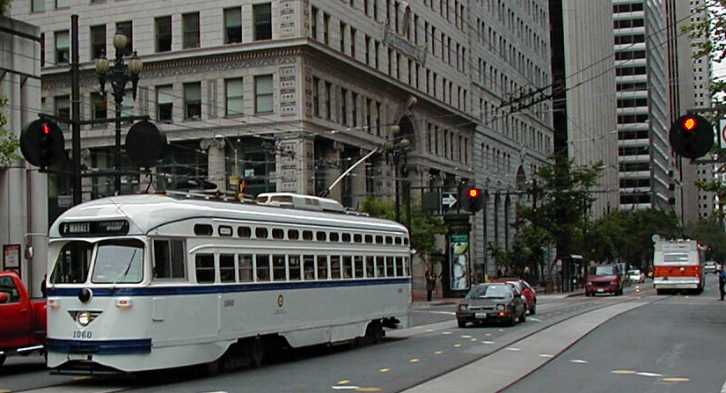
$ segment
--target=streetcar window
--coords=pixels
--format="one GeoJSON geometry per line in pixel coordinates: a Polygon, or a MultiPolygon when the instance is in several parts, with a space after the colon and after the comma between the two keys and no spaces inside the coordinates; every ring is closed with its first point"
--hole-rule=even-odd
{"type": "Polygon", "coordinates": [[[350,242],[351,240],[351,234],[349,233],[342,233],[342,241],[345,242],[350,242]]]}
{"type": "Polygon", "coordinates": [[[367,256],[366,259],[366,263],[365,267],[366,277],[370,278],[374,277],[374,257],[372,256],[367,256]]]}
{"type": "Polygon", "coordinates": [[[357,233],[353,235],[353,241],[356,243],[361,243],[362,241],[362,235],[357,233]]]}
{"type": "Polygon", "coordinates": [[[298,281],[301,279],[301,275],[300,256],[298,255],[288,255],[289,273],[289,281],[298,281]]]}
{"type": "Polygon", "coordinates": [[[211,236],[213,232],[213,228],[212,225],[206,224],[195,224],[194,227],[194,231],[195,235],[200,236],[211,236]]]}
{"type": "Polygon", "coordinates": [[[304,230],[302,234],[303,236],[303,240],[312,240],[313,238],[313,232],[308,230],[304,230]]]}
{"type": "Polygon", "coordinates": [[[215,277],[214,254],[196,254],[195,258],[196,270],[196,275],[197,283],[215,283],[215,277]]]}
{"type": "Polygon", "coordinates": [[[403,243],[404,245],[408,245],[409,243],[409,239],[404,237],[403,239],[403,243]]]}
{"type": "Polygon", "coordinates": [[[256,254],[256,281],[263,282],[270,281],[270,273],[269,254],[256,254]]]}
{"type": "Polygon", "coordinates": [[[97,283],[137,283],[141,282],[143,275],[143,267],[144,245],[141,241],[133,239],[126,240],[112,240],[100,242],[97,249],[96,254],[92,282],[97,283]]]}
{"type": "Polygon", "coordinates": [[[395,244],[397,245],[401,245],[402,243],[402,238],[400,237],[395,237],[395,244]]]}
{"type": "Polygon", "coordinates": [[[232,227],[228,226],[219,226],[218,229],[218,233],[219,235],[224,237],[228,237],[233,235],[233,231],[232,227]]]}
{"type": "Polygon", "coordinates": [[[394,258],[389,256],[390,257],[386,257],[386,276],[389,277],[393,277],[395,276],[394,263],[394,258]]]}
{"type": "Polygon", "coordinates": [[[323,255],[318,255],[317,258],[317,279],[320,280],[328,280],[328,257],[323,255]]]}
{"type": "Polygon", "coordinates": [[[315,280],[315,265],[314,267],[315,257],[312,255],[304,255],[303,259],[303,263],[304,279],[307,280],[315,280]]]}
{"type": "Polygon", "coordinates": [[[348,279],[353,277],[353,273],[352,258],[351,256],[343,256],[343,277],[344,279],[348,279]]]}
{"type": "Polygon", "coordinates": [[[376,235],[375,238],[375,243],[378,244],[383,244],[383,236],[380,235],[376,235]]]}
{"type": "Polygon", "coordinates": [[[335,256],[330,256],[331,278],[332,279],[341,279],[341,275],[340,256],[334,255],[335,256]]]}
{"type": "Polygon", "coordinates": [[[384,257],[380,256],[376,256],[375,259],[376,267],[375,265],[376,273],[376,277],[385,277],[385,266],[384,257]]]}
{"type": "Polygon", "coordinates": [[[241,226],[237,228],[238,236],[238,237],[247,239],[251,238],[251,228],[246,226],[241,226]]]}
{"type": "Polygon", "coordinates": [[[220,282],[225,283],[232,283],[236,281],[235,274],[235,256],[230,254],[219,254],[220,276],[220,282]]]}
{"type": "Polygon", "coordinates": [[[251,254],[238,254],[239,270],[239,282],[252,282],[253,280],[252,267],[253,269],[253,258],[251,254]]]}
{"type": "Polygon", "coordinates": [[[326,232],[321,231],[317,231],[319,232],[316,232],[316,240],[319,241],[326,241],[326,232]]]}
{"type": "Polygon", "coordinates": [[[283,229],[275,228],[272,231],[272,235],[273,239],[284,239],[284,231],[283,229]]]}
{"type": "Polygon", "coordinates": [[[371,235],[365,235],[364,238],[364,242],[368,244],[374,243],[373,242],[373,236],[371,235]]]}
{"type": "Polygon", "coordinates": [[[83,241],[73,241],[64,245],[59,254],[51,277],[50,282],[56,284],[68,284],[85,283],[90,265],[93,248],[93,244],[83,241]]]}
{"type": "Polygon", "coordinates": [[[285,255],[273,255],[273,281],[282,281],[286,280],[286,272],[285,259],[285,255]]]}
{"type": "Polygon", "coordinates": [[[385,239],[385,243],[388,244],[393,244],[393,238],[390,236],[386,236],[385,239]]]}
{"type": "Polygon", "coordinates": [[[257,239],[267,239],[268,237],[268,229],[264,227],[256,227],[255,230],[255,235],[257,239]]]}
{"type": "Polygon", "coordinates": [[[339,233],[335,232],[331,232],[329,235],[329,241],[334,242],[339,242],[340,238],[339,233]]]}
{"type": "Polygon", "coordinates": [[[402,276],[401,257],[394,257],[394,276],[402,276]]]}
{"type": "Polygon", "coordinates": [[[288,232],[288,239],[291,240],[298,240],[300,235],[298,230],[294,229],[289,229],[288,232]]]}
{"type": "Polygon", "coordinates": [[[185,250],[184,240],[154,240],[153,244],[154,254],[154,279],[186,279],[186,273],[185,250]]]}
{"type": "Polygon", "coordinates": [[[402,276],[408,276],[409,257],[402,257],[402,276]]]}
{"type": "Polygon", "coordinates": [[[364,272],[363,260],[362,256],[354,256],[354,268],[355,278],[363,278],[363,270],[364,272]]]}

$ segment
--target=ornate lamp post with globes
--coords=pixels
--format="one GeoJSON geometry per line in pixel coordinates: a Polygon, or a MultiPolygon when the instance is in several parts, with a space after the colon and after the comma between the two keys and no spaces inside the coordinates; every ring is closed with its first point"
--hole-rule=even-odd
{"type": "Polygon", "coordinates": [[[104,96],[106,92],[106,82],[110,82],[112,94],[115,102],[115,144],[114,161],[115,179],[114,184],[116,196],[121,194],[121,158],[120,154],[121,150],[121,111],[127,84],[131,81],[133,98],[135,101],[139,78],[139,75],[143,68],[143,64],[135,51],[128,59],[128,64],[124,56],[128,42],[128,37],[118,32],[114,35],[113,42],[116,52],[116,56],[112,63],[103,55],[96,60],[96,72],[100,85],[100,91],[104,96]]]}

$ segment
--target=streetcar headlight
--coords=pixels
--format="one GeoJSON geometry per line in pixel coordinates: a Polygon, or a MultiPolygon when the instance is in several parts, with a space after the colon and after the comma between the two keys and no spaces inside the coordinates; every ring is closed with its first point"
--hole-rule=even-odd
{"type": "Polygon", "coordinates": [[[91,321],[91,314],[88,312],[80,312],[82,313],[78,314],[77,321],[81,326],[87,326],[91,321]]]}
{"type": "Polygon", "coordinates": [[[496,307],[497,311],[504,311],[506,307],[506,306],[502,304],[498,304],[496,307]]]}

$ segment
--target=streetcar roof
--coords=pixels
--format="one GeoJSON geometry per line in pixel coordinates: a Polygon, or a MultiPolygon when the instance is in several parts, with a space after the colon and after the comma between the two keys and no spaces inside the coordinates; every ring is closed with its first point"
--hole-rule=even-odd
{"type": "Polygon", "coordinates": [[[168,223],[197,218],[216,218],[236,220],[263,221],[272,224],[296,224],[332,226],[351,229],[408,233],[403,225],[392,221],[362,216],[304,210],[281,207],[262,206],[250,203],[240,203],[206,200],[178,198],[156,194],[143,194],[141,195],[115,196],[91,201],[72,207],[62,214],[52,225],[49,232],[51,238],[61,238],[59,228],[61,222],[73,222],[126,219],[129,223],[129,235],[143,235],[160,226],[168,223]]]}

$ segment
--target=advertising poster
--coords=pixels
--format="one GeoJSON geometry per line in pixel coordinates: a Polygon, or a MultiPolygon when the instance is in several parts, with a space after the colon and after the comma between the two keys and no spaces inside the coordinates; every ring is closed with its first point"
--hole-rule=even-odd
{"type": "Polygon", "coordinates": [[[467,234],[452,234],[449,239],[450,251],[449,249],[451,274],[450,275],[451,279],[450,286],[450,290],[466,290],[469,288],[468,279],[469,271],[468,273],[469,235],[467,234]]]}

